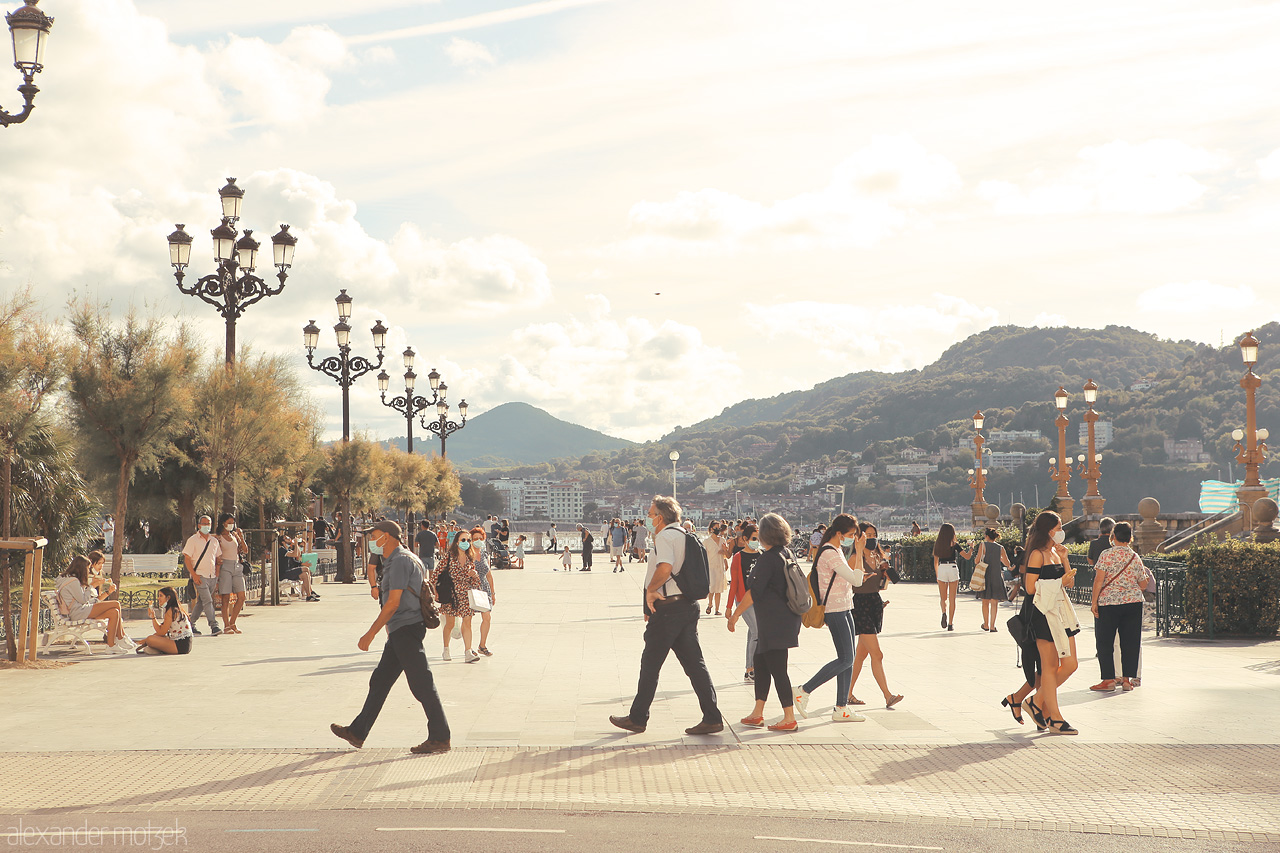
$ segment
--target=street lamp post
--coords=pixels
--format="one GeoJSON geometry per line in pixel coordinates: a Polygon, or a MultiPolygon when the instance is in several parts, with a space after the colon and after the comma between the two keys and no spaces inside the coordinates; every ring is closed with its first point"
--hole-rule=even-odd
{"type": "Polygon", "coordinates": [[[677,463],[680,457],[679,451],[674,450],[670,452],[668,457],[672,464],[672,497],[675,498],[676,494],[676,483],[677,463]]]}
{"type": "Polygon", "coordinates": [[[983,447],[985,440],[981,433],[984,425],[985,417],[979,409],[973,416],[973,423],[975,431],[974,445],[975,453],[975,468],[969,470],[970,478],[970,485],[975,491],[975,496],[971,508],[972,524],[974,528],[985,527],[987,522],[986,511],[986,503],[984,495],[985,477],[988,472],[983,466],[983,447]]]}
{"type": "Polygon", "coordinates": [[[412,348],[407,348],[403,354],[406,371],[404,375],[405,385],[405,394],[388,401],[386,397],[391,377],[383,370],[378,374],[377,378],[383,404],[404,415],[406,419],[407,439],[407,452],[413,454],[413,438],[412,425],[415,418],[422,412],[439,401],[441,388],[446,386],[441,386],[439,373],[433,369],[428,377],[433,394],[433,398],[429,400],[421,396],[414,396],[416,375],[413,371],[416,356],[412,348]]]}
{"type": "Polygon", "coordinates": [[[18,90],[25,100],[24,108],[14,116],[0,108],[0,128],[24,122],[32,112],[34,98],[40,89],[34,85],[34,75],[43,70],[45,44],[54,20],[37,8],[38,0],[25,0],[25,5],[5,16],[11,32],[15,67],[22,75],[23,81],[18,90]]]}
{"type": "Polygon", "coordinates": [[[1074,501],[1069,492],[1069,485],[1071,477],[1071,461],[1066,452],[1066,427],[1070,423],[1065,413],[1069,395],[1061,385],[1054,397],[1055,406],[1059,412],[1055,422],[1059,432],[1059,455],[1050,459],[1050,476],[1058,481],[1058,489],[1055,498],[1061,518],[1064,523],[1074,518],[1074,501]]]}
{"type": "Polygon", "coordinates": [[[1256,428],[1256,392],[1263,382],[1253,369],[1258,360],[1259,343],[1250,331],[1239,341],[1246,372],[1240,383],[1246,394],[1246,424],[1244,430],[1236,429],[1232,433],[1237,453],[1236,461],[1245,466],[1246,475],[1244,483],[1237,492],[1239,506],[1242,516],[1243,530],[1247,532],[1253,529],[1253,506],[1256,501],[1269,495],[1259,476],[1259,466],[1266,461],[1268,450],[1265,442],[1269,435],[1268,430],[1256,428]]]}
{"type": "MultiPolygon", "coordinates": [[[[236,321],[247,307],[265,298],[282,293],[294,256],[297,240],[289,231],[289,226],[282,224],[278,233],[272,237],[272,261],[277,270],[277,284],[270,284],[256,275],[260,243],[253,239],[251,230],[246,229],[241,237],[234,227],[239,220],[244,191],[236,185],[233,177],[219,192],[223,213],[221,224],[211,231],[217,271],[199,279],[191,285],[184,284],[186,268],[190,262],[192,239],[181,223],[167,239],[177,287],[183,294],[196,296],[217,309],[224,319],[226,328],[224,359],[228,372],[234,371],[236,347],[236,321]]],[[[234,470],[227,470],[223,509],[228,513],[235,504],[234,470]]]]}
{"type": "MultiPolygon", "coordinates": [[[[372,328],[371,332],[378,355],[376,364],[362,356],[352,355],[349,338],[351,329],[347,322],[351,315],[352,300],[344,288],[335,299],[340,320],[334,327],[339,354],[325,358],[317,365],[312,358],[318,343],[320,330],[312,319],[303,329],[308,365],[314,370],[324,373],[334,379],[341,388],[343,412],[343,443],[350,441],[349,389],[356,380],[370,371],[381,368],[384,360],[385,341],[387,330],[379,319],[372,328]]],[[[349,495],[344,493],[339,500],[343,514],[343,521],[339,532],[338,569],[341,581],[348,584],[354,582],[354,575],[351,571],[350,534],[350,508],[349,495]]]]}
{"type": "Polygon", "coordinates": [[[1084,398],[1088,406],[1084,419],[1087,425],[1087,454],[1078,455],[1079,473],[1088,483],[1086,494],[1082,499],[1083,513],[1086,517],[1091,517],[1100,520],[1105,502],[1099,491],[1098,482],[1101,475],[1100,465],[1102,457],[1096,450],[1096,441],[1095,426],[1100,417],[1095,409],[1099,387],[1090,378],[1083,387],[1084,398]]]}
{"type": "Polygon", "coordinates": [[[448,419],[449,405],[445,397],[447,390],[447,384],[441,383],[438,389],[438,398],[436,404],[437,417],[431,421],[427,421],[424,416],[421,424],[424,429],[434,433],[439,437],[441,445],[441,458],[446,458],[446,441],[447,437],[465,427],[467,416],[468,404],[464,398],[457,407],[462,420],[456,422],[448,419]]]}

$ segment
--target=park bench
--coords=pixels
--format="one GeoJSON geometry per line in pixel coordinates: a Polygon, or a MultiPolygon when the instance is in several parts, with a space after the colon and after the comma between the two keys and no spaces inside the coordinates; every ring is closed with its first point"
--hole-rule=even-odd
{"type": "Polygon", "coordinates": [[[122,557],[122,574],[139,575],[159,575],[167,577],[178,577],[185,573],[179,565],[179,555],[172,554],[165,554],[130,555],[122,557]]]}
{"type": "Polygon", "coordinates": [[[49,590],[42,593],[42,601],[50,612],[50,627],[41,634],[40,645],[46,647],[66,641],[70,641],[73,647],[82,642],[87,654],[93,654],[88,642],[88,637],[103,638],[107,630],[107,621],[100,619],[91,619],[71,621],[60,611],[56,591],[49,590]]]}

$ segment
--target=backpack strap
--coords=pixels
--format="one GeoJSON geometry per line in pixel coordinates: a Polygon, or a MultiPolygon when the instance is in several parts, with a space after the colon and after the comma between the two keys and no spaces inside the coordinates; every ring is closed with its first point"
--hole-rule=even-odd
{"type": "MultiPolygon", "coordinates": [[[[823,596],[821,603],[824,608],[830,595],[837,574],[833,571],[825,593],[823,596]]],[[[817,564],[823,552],[827,550],[835,551],[836,547],[829,543],[821,546],[815,558],[815,569],[817,568],[817,564]]]]}

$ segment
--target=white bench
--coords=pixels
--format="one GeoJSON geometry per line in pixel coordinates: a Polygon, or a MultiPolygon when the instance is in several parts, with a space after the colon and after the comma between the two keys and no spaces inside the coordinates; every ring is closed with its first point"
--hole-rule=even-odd
{"type": "Polygon", "coordinates": [[[104,636],[108,627],[106,620],[92,619],[72,621],[60,612],[56,591],[44,591],[42,595],[42,601],[49,610],[51,615],[50,628],[41,634],[40,644],[42,648],[68,641],[74,646],[83,643],[86,654],[93,654],[87,638],[91,637],[100,638],[104,636]]]}
{"type": "Polygon", "coordinates": [[[122,574],[137,575],[145,574],[150,575],[163,575],[167,577],[177,577],[182,573],[177,564],[178,554],[148,554],[146,555],[127,555],[122,557],[122,574]]]}

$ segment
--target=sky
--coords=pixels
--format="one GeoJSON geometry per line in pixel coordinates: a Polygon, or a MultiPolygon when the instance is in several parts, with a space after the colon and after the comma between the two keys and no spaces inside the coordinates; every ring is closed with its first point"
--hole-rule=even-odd
{"type": "MultiPolygon", "coordinates": [[[[369,328],[379,319],[389,326],[386,369],[402,385],[401,351],[414,347],[419,377],[435,367],[472,416],[509,400],[525,400],[565,419],[632,440],[652,440],[741,400],[797,390],[852,371],[922,368],[957,341],[995,325],[1131,326],[1166,338],[1224,342],[1280,316],[1280,88],[1280,2],[1085,0],[1072,4],[720,0],[228,0],[214,5],[155,0],[41,0],[55,20],[32,118],[0,132],[0,295],[29,286],[54,317],[76,296],[183,317],[220,353],[223,322],[212,308],[176,290],[164,237],[180,222],[196,238],[188,280],[214,271],[210,230],[219,224],[218,189],[232,175],[246,191],[241,223],[265,243],[283,222],[300,238],[285,292],[249,308],[239,324],[239,341],[293,358],[326,418],[326,439],[341,435],[340,390],[330,378],[307,369],[300,328],[312,319],[323,329],[318,356],[334,354],[335,295],[343,288],[354,298],[354,352],[374,357],[369,328]]],[[[404,434],[404,418],[381,404],[372,375],[352,389],[352,428],[384,438],[404,434]]],[[[0,106],[16,110],[18,73],[0,70],[0,106]]]]}

